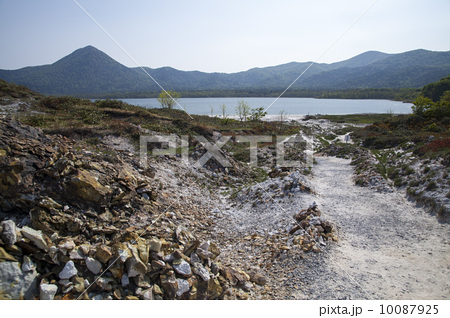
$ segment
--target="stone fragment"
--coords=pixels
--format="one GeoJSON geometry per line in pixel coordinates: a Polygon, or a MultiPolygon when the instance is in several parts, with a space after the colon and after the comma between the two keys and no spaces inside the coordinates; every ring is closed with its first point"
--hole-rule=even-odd
{"type": "Polygon", "coordinates": [[[163,295],[163,293],[159,285],[155,284],[153,286],[153,293],[156,295],[163,295]]]}
{"type": "Polygon", "coordinates": [[[132,252],[132,257],[130,258],[126,261],[126,265],[128,277],[134,277],[136,276],[145,274],[147,271],[147,267],[142,261],[139,257],[138,254],[137,249],[133,247],[132,252]]]}
{"type": "Polygon", "coordinates": [[[164,261],[160,260],[152,260],[151,262],[151,266],[152,270],[156,271],[164,269],[166,265],[164,261]]]}
{"type": "Polygon", "coordinates": [[[53,300],[57,292],[58,288],[58,286],[53,284],[41,284],[40,287],[40,300],[53,300]]]}
{"type": "Polygon", "coordinates": [[[85,260],[87,268],[95,275],[100,273],[102,269],[102,263],[93,258],[89,257],[85,260]]]}
{"type": "Polygon", "coordinates": [[[112,256],[111,248],[105,245],[100,245],[96,247],[95,256],[95,258],[104,264],[106,264],[108,261],[112,256]]]}
{"type": "Polygon", "coordinates": [[[175,272],[185,277],[188,277],[192,275],[192,271],[190,265],[184,260],[180,260],[182,261],[178,264],[173,264],[173,269],[174,267],[175,272]]]}
{"type": "Polygon", "coordinates": [[[114,283],[114,280],[111,278],[105,277],[101,277],[97,279],[96,283],[102,290],[107,291],[107,292],[112,291],[112,285],[110,285],[114,283]]]}
{"type": "Polygon", "coordinates": [[[36,268],[35,264],[32,261],[29,257],[25,255],[23,259],[22,267],[22,271],[25,273],[27,272],[34,271],[36,268]]]}
{"type": "Polygon", "coordinates": [[[122,262],[125,263],[128,259],[132,257],[132,253],[128,247],[126,243],[119,243],[115,245],[115,247],[117,251],[117,255],[122,262]]]}
{"type": "Polygon", "coordinates": [[[13,256],[6,252],[6,250],[2,247],[0,245],[0,262],[8,261],[17,262],[17,259],[13,257],[13,256]]]}
{"type": "Polygon", "coordinates": [[[149,250],[153,252],[159,252],[161,250],[162,242],[158,238],[154,237],[148,241],[149,250]]]}
{"type": "Polygon", "coordinates": [[[210,279],[210,274],[209,272],[202,264],[198,263],[194,263],[192,269],[195,274],[201,277],[203,281],[209,281],[210,279]]]}
{"type": "Polygon", "coordinates": [[[195,263],[201,263],[202,261],[199,256],[195,253],[191,253],[190,258],[190,262],[192,266],[195,263]]]}
{"type": "Polygon", "coordinates": [[[83,200],[96,203],[100,202],[104,197],[110,193],[110,189],[100,184],[94,174],[86,170],[79,169],[78,174],[70,179],[66,187],[66,189],[70,195],[76,196],[83,200]]]}
{"type": "Polygon", "coordinates": [[[189,282],[183,279],[177,279],[178,289],[177,293],[176,291],[176,296],[181,297],[184,293],[189,292],[190,289],[189,282]]]}
{"type": "Polygon", "coordinates": [[[253,288],[254,287],[252,283],[249,281],[247,281],[240,286],[242,290],[247,291],[245,292],[250,292],[253,288]]]}
{"type": "Polygon", "coordinates": [[[66,252],[73,250],[75,247],[75,243],[70,239],[66,239],[58,245],[59,250],[65,255],[68,253],[66,252]]]}
{"type": "Polygon", "coordinates": [[[73,261],[68,261],[65,265],[63,269],[59,274],[59,277],[62,279],[69,279],[77,274],[78,272],[73,261]]]}
{"type": "Polygon", "coordinates": [[[128,286],[130,282],[129,283],[129,278],[127,274],[125,273],[122,275],[121,282],[122,287],[124,287],[128,286]]]}
{"type": "Polygon", "coordinates": [[[136,285],[137,286],[143,288],[147,288],[151,287],[151,281],[149,277],[145,275],[139,275],[135,277],[134,276],[134,281],[136,285]]]}
{"type": "Polygon", "coordinates": [[[216,299],[222,294],[223,290],[217,278],[209,279],[207,293],[208,299],[216,299]]]}
{"type": "Polygon", "coordinates": [[[14,221],[10,220],[5,220],[7,221],[2,221],[0,224],[0,228],[4,229],[3,230],[1,234],[1,240],[7,245],[11,245],[15,244],[17,240],[16,227],[14,221]]]}
{"type": "Polygon", "coordinates": [[[137,248],[138,250],[140,259],[146,264],[149,262],[149,246],[145,240],[139,238],[137,248]]]}
{"type": "Polygon", "coordinates": [[[38,248],[44,250],[44,251],[48,251],[48,246],[41,231],[37,231],[33,229],[26,226],[24,226],[21,230],[22,235],[26,238],[33,242],[38,248]]]}
{"type": "Polygon", "coordinates": [[[222,267],[220,271],[221,275],[231,282],[230,283],[234,286],[238,284],[244,284],[245,282],[250,280],[250,276],[246,273],[244,271],[233,269],[235,268],[227,267],[222,267]]]}
{"type": "Polygon", "coordinates": [[[81,277],[75,276],[71,278],[71,282],[73,283],[73,290],[78,293],[80,293],[84,291],[85,289],[85,280],[81,277]]]}
{"type": "Polygon", "coordinates": [[[154,289],[150,288],[144,291],[143,292],[142,296],[144,300],[154,300],[153,290],[154,289]]]}
{"type": "Polygon", "coordinates": [[[69,254],[69,258],[72,260],[80,260],[85,259],[85,255],[80,247],[76,247],[76,248],[72,250],[69,254]]]}
{"type": "Polygon", "coordinates": [[[260,286],[264,286],[266,283],[266,279],[265,277],[261,275],[256,273],[252,273],[250,276],[250,281],[260,286]]]}
{"type": "Polygon", "coordinates": [[[52,210],[53,209],[58,210],[62,208],[62,205],[61,205],[52,199],[53,198],[45,197],[47,198],[43,198],[40,202],[39,200],[38,206],[42,207],[48,210],[52,210]]]}
{"type": "Polygon", "coordinates": [[[139,300],[139,298],[135,296],[133,296],[129,295],[124,298],[127,300],[139,300]]]}
{"type": "Polygon", "coordinates": [[[161,285],[168,297],[169,298],[173,299],[175,296],[178,290],[178,284],[175,275],[160,275],[160,277],[161,285]]]}
{"type": "Polygon", "coordinates": [[[218,274],[220,269],[219,265],[216,264],[218,263],[213,262],[211,265],[211,272],[215,275],[217,275],[218,274]]]}

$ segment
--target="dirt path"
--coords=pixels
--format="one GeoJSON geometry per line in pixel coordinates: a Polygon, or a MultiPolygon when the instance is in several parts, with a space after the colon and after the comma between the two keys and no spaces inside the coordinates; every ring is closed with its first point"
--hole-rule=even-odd
{"type": "MultiPolygon", "coordinates": [[[[435,217],[429,215],[422,209],[407,201],[402,193],[378,193],[368,189],[355,186],[352,180],[352,168],[347,160],[330,157],[328,158],[317,158],[318,163],[315,167],[312,181],[318,194],[317,201],[325,218],[337,224],[341,241],[324,255],[327,260],[324,270],[335,276],[331,282],[325,279],[330,275],[321,275],[313,283],[313,290],[330,289],[337,291],[336,296],[343,298],[390,299],[450,299],[450,278],[450,233],[448,225],[438,223],[435,217]]],[[[312,292],[309,297],[320,298],[322,293],[312,292]]]]}
{"type": "Polygon", "coordinates": [[[352,180],[353,170],[349,160],[327,157],[319,157],[313,171],[311,182],[316,191],[317,195],[300,193],[292,197],[278,200],[274,203],[254,207],[249,205],[242,207],[225,205],[218,214],[219,221],[214,231],[224,244],[223,256],[234,265],[241,267],[258,267],[268,277],[268,288],[263,291],[257,287],[253,292],[253,298],[283,299],[450,299],[450,225],[438,223],[435,218],[405,199],[404,195],[395,191],[391,193],[378,193],[373,190],[356,186],[352,180]],[[310,205],[313,201],[317,202],[324,218],[336,224],[340,241],[327,246],[322,253],[304,253],[293,250],[274,256],[267,253],[267,243],[254,244],[241,238],[247,235],[257,234],[264,237],[285,236],[293,221],[292,216],[301,209],[310,205]]]}

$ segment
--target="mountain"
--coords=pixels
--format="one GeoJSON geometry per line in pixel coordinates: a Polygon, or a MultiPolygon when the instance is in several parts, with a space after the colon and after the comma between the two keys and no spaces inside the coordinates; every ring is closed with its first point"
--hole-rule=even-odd
{"type": "Polygon", "coordinates": [[[300,74],[307,70],[291,88],[298,89],[330,90],[339,89],[421,87],[428,83],[436,81],[450,74],[450,52],[436,52],[424,50],[418,50],[397,54],[390,54],[374,51],[366,52],[344,61],[328,64],[324,63],[296,62],[261,68],[253,68],[246,71],[234,73],[208,73],[197,71],[181,71],[170,67],[156,68],[131,68],[124,66],[93,46],[88,46],[75,51],[50,65],[27,67],[16,70],[0,70],[0,78],[10,82],[23,85],[41,93],[55,95],[96,96],[114,93],[147,92],[152,91],[159,92],[160,88],[145,72],[149,74],[166,89],[173,89],[181,91],[212,90],[282,90],[289,86],[300,74]]]}

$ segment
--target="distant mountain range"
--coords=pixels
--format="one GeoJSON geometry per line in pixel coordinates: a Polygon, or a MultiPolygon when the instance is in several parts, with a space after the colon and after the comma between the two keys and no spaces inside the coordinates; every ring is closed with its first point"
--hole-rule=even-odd
{"type": "MultiPolygon", "coordinates": [[[[450,51],[438,52],[423,50],[415,50],[403,53],[391,54],[373,51],[366,52],[344,61],[329,64],[319,63],[312,65],[292,87],[293,90],[324,90],[382,88],[419,88],[427,84],[438,80],[450,74],[450,51]]],[[[0,70],[0,78],[18,84],[24,85],[42,94],[83,96],[83,97],[107,95],[112,93],[116,95],[147,92],[162,90],[145,73],[140,67],[131,68],[124,66],[93,46],[88,46],[79,49],[50,65],[27,67],[16,70],[0,70]]],[[[311,62],[292,62],[276,66],[252,69],[235,73],[208,73],[197,71],[182,71],[169,67],[152,69],[144,66],[145,70],[167,90],[171,89],[179,91],[241,90],[283,90],[310,66],[311,62]]]]}

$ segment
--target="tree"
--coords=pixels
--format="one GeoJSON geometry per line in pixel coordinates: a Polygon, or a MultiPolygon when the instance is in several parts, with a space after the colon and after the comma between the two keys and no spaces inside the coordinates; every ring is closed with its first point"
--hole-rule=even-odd
{"type": "Polygon", "coordinates": [[[243,106],[243,113],[244,121],[248,121],[247,120],[250,115],[250,112],[251,110],[249,105],[247,104],[249,103],[244,102],[242,108],[243,106]]]}
{"type": "Polygon", "coordinates": [[[244,120],[246,121],[250,114],[250,107],[247,102],[246,103],[243,99],[238,101],[238,105],[236,107],[236,113],[238,116],[241,122],[244,120]]]}
{"type": "Polygon", "coordinates": [[[265,107],[258,107],[260,108],[255,108],[251,110],[251,120],[253,121],[257,121],[261,120],[261,118],[268,114],[267,113],[264,108],[265,107]]]}
{"type": "Polygon", "coordinates": [[[222,118],[225,119],[227,118],[226,112],[226,108],[227,108],[225,104],[221,104],[223,105],[220,105],[221,113],[222,111],[222,118]]]}
{"type": "Polygon", "coordinates": [[[179,97],[180,99],[180,94],[174,91],[170,90],[171,91],[162,91],[159,95],[157,99],[163,109],[164,108],[173,109],[174,105],[177,104],[179,97]]]}
{"type": "Polygon", "coordinates": [[[285,110],[281,110],[279,113],[279,130],[281,131],[283,127],[283,122],[285,119],[285,114],[286,116],[285,110]]]}
{"type": "Polygon", "coordinates": [[[439,102],[434,102],[429,98],[425,97],[421,95],[416,99],[412,108],[414,114],[430,118],[434,118],[439,119],[450,116],[450,91],[446,91],[441,94],[439,102]]]}

